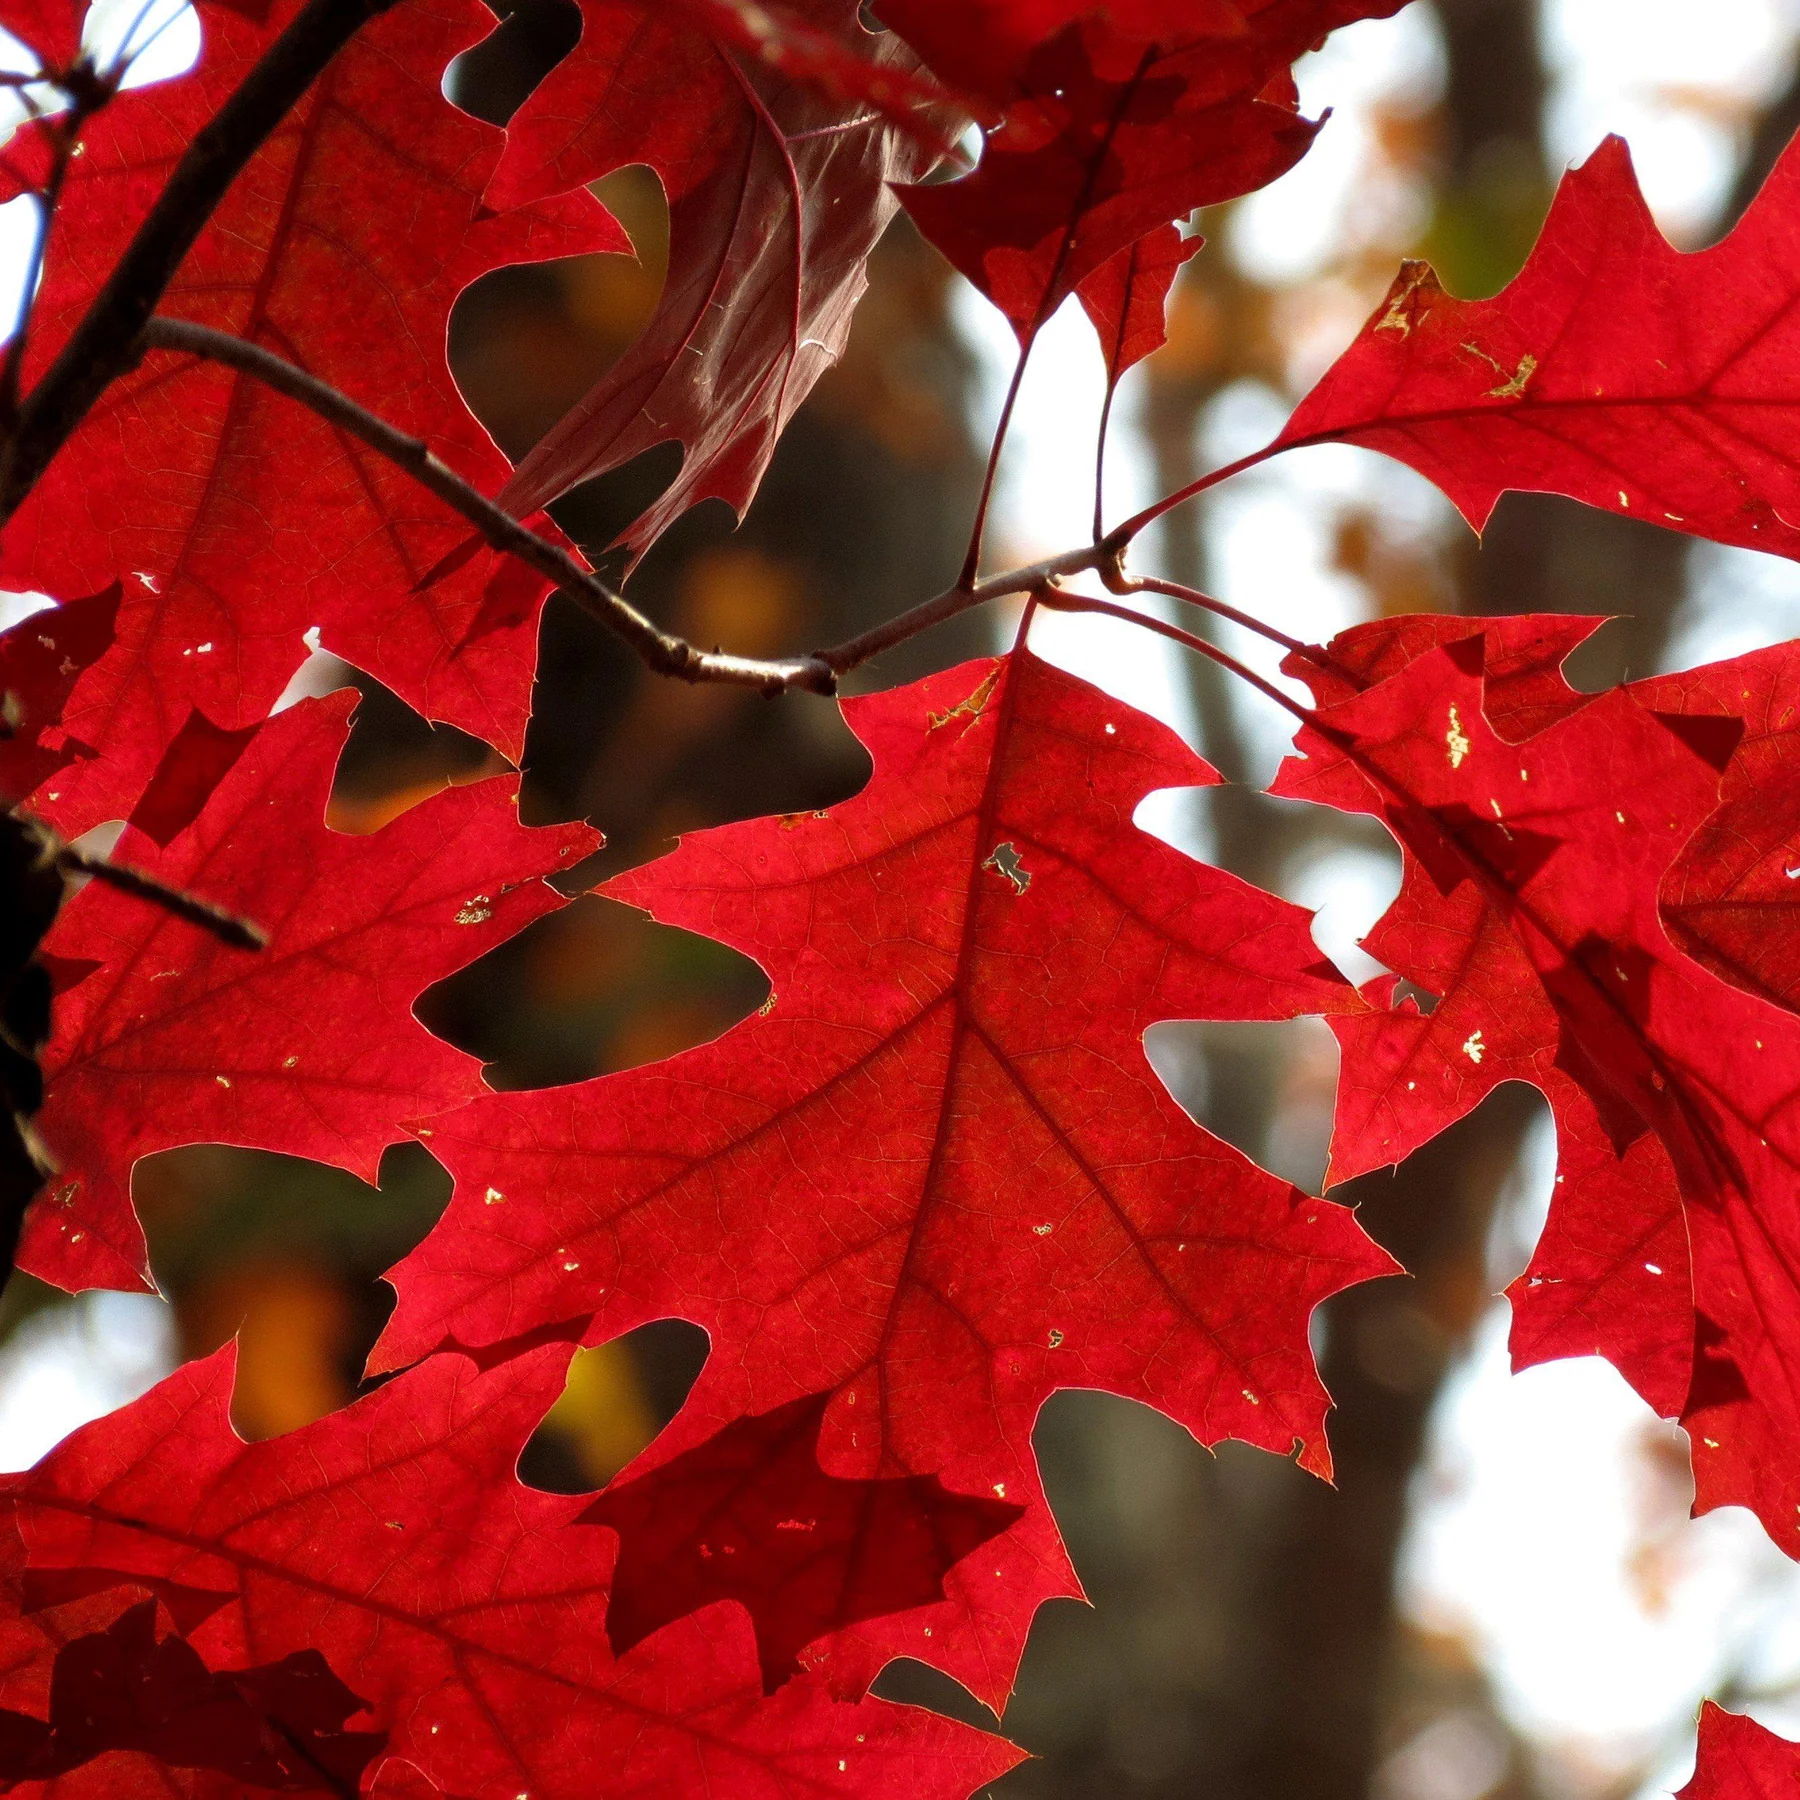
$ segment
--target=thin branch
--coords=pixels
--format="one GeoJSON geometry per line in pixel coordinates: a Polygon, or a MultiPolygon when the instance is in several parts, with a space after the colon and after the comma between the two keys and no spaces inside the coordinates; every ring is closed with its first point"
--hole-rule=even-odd
{"type": "Polygon", "coordinates": [[[1303,723],[1325,731],[1335,742],[1341,735],[1324,728],[1315,712],[1289,696],[1239,660],[1198,635],[1163,620],[1112,601],[1051,589],[1039,595],[1040,604],[1052,610],[1091,613],[1113,617],[1159,634],[1207,658],[1256,689],[1303,723]]]}
{"type": "Polygon", "coordinates": [[[120,864],[65,844],[55,854],[55,862],[64,872],[86,875],[151,904],[206,931],[229,946],[255,952],[268,947],[268,935],[254,923],[187,892],[177,889],[130,865],[120,864]]]}
{"type": "Polygon", "coordinates": [[[1216,599],[1200,590],[1156,577],[1131,577],[1120,581],[1108,580],[1108,586],[1116,593],[1151,593],[1179,600],[1236,624],[1318,665],[1323,661],[1316,647],[1307,645],[1254,616],[1216,599]]]}
{"type": "Polygon", "coordinates": [[[1294,444],[1271,444],[1201,477],[1179,490],[1145,508],[1108,533],[1105,542],[1108,549],[1115,554],[1123,551],[1145,528],[1182,503],[1239,474],[1249,471],[1280,452],[1301,446],[1294,444]]]}
{"type": "Polygon", "coordinates": [[[233,367],[305,406],[396,464],[472,524],[492,547],[515,556],[566,591],[577,603],[631,646],[653,670],[691,680],[750,686],[774,693],[794,686],[827,693],[835,689],[836,672],[818,657],[764,661],[704,651],[659,627],[567,550],[526,527],[435,456],[425,442],[404,433],[296,365],[253,343],[198,324],[156,317],[140,333],[140,350],[161,349],[199,356],[233,367]]]}
{"type": "Polygon", "coordinates": [[[1000,460],[1036,336],[1036,327],[1021,346],[989,451],[971,530],[970,540],[956,591],[969,592],[976,586],[988,517],[996,484],[1000,460]]]}
{"type": "Polygon", "coordinates": [[[142,45],[136,43],[138,32],[153,14],[160,0],[143,0],[128,30],[120,40],[108,78],[115,84],[122,82],[129,69],[139,56],[149,49],[181,13],[180,5],[170,6],[165,17],[142,45]]]}
{"type": "Polygon", "coordinates": [[[1118,381],[1109,378],[1097,429],[1094,488],[1093,529],[1093,541],[1098,544],[1104,537],[1104,483],[1110,421],[1118,385],[1118,381]]]}
{"type": "Polygon", "coordinates": [[[752,687],[771,694],[794,689],[830,694],[843,674],[935,624],[995,598],[1038,589],[1053,578],[1096,568],[1100,552],[1090,545],[967,587],[959,585],[836,647],[796,658],[760,660],[700,649],[676,635],[664,632],[569,551],[531,530],[440,461],[425,442],[404,433],[316,377],[259,345],[198,324],[156,317],[139,333],[138,354],[158,349],[204,357],[239,370],[306,407],[399,466],[472,525],[492,547],[516,557],[568,592],[577,603],[631,646],[653,671],[687,680],[752,687]]]}
{"type": "Polygon", "coordinates": [[[99,293],[26,403],[0,470],[0,524],[9,518],[107,386],[135,362],[140,334],[191,247],[234,180],[337,53],[365,23],[389,9],[396,0],[308,0],[210,121],[194,138],[99,293]]]}
{"type": "Polygon", "coordinates": [[[1099,565],[1101,550],[1089,545],[967,585],[959,584],[836,647],[814,653],[837,674],[844,674],[934,625],[995,599],[1023,593],[1038,594],[1059,577],[1091,571],[1099,565]]]}
{"type": "Polygon", "coordinates": [[[968,550],[958,587],[971,590],[977,583],[984,536],[1001,454],[1027,365],[1038,336],[1056,309],[1052,304],[1074,248],[1078,227],[1094,197],[1099,176],[1131,104],[1159,51],[1155,44],[1146,47],[1130,81],[1122,88],[1102,138],[1089,161],[1072,210],[1029,327],[1023,336],[1020,352],[991,447],[968,550]]]}

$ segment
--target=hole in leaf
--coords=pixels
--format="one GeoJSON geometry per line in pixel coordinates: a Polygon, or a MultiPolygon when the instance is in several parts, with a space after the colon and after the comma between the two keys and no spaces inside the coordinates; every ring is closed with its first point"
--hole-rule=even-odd
{"type": "Polygon", "coordinates": [[[297,1428],[347,1403],[357,1392],[365,1359],[393,1306],[394,1294],[379,1276],[418,1243],[440,1215],[450,1196],[450,1177],[419,1144],[394,1145],[382,1158],[377,1189],[338,1169],[297,1158],[213,1145],[188,1147],[143,1159],[134,1170],[133,1200],[144,1222],[157,1282],[173,1306],[182,1357],[206,1355],[235,1335],[240,1339],[233,1419],[244,1435],[258,1439],[297,1428]]]}
{"type": "Polygon", "coordinates": [[[883,1669],[870,1691],[875,1697],[896,1703],[918,1706],[976,1729],[994,1733],[1001,1729],[995,1715],[956,1680],[939,1670],[911,1658],[897,1658],[883,1669]]]}
{"type": "Polygon", "coordinates": [[[656,923],[637,909],[588,894],[533,924],[419,999],[416,1013],[431,1030],[486,1061],[489,1084],[504,1089],[558,1085],[657,1061],[713,1038],[756,1010],[770,990],[756,963],[714,940],[656,923]]]}
{"type": "MultiPolygon", "coordinates": [[[[1230,1442],[1209,1455],[1186,1430],[1146,1405],[1086,1390],[1053,1395],[1040,1414],[1032,1437],[1048,1499],[1090,1604],[1056,1602],[1041,1608],[1032,1625],[1016,1692],[1002,1722],[1003,1733],[1042,1759],[995,1789],[996,1794],[1100,1792],[1095,1771],[1104,1771],[1105,1791],[1188,1792],[1203,1740],[1219,1741],[1230,1722],[1215,1710],[1229,1701],[1247,1650],[1241,1626],[1258,1565],[1244,1550],[1247,1521],[1279,1518],[1284,1506],[1315,1484],[1289,1461],[1230,1442]],[[1123,1767],[1133,1780],[1121,1791],[1116,1772],[1123,1767]]],[[[876,1691],[986,1724],[943,1676],[921,1678],[912,1667],[892,1665],[876,1691]]]]}
{"type": "Polygon", "coordinates": [[[681,1407],[703,1367],[711,1344],[705,1331],[685,1320],[658,1320],[575,1355],[563,1393],[525,1447],[519,1466],[520,1479],[543,1491],[576,1494],[601,1489],[651,1442],[681,1407]]]}
{"type": "Polygon", "coordinates": [[[1279,1022],[1173,1022],[1154,1025],[1144,1038],[1150,1061],[1180,1104],[1204,1127],[1288,1182],[1317,1194],[1324,1175],[1339,1059],[1336,1043],[1324,1021],[1311,1017],[1279,1022]]]}
{"type": "Polygon", "coordinates": [[[354,685],[362,696],[352,717],[349,737],[337,767],[326,817],[332,829],[355,834],[370,833],[448,785],[458,785],[504,772],[508,766],[490,746],[454,727],[430,723],[370,676],[346,668],[346,685],[354,685]]]}
{"type": "MultiPolygon", "coordinates": [[[[451,369],[469,406],[515,461],[592,389],[642,333],[661,297],[668,265],[669,215],[660,184],[648,169],[636,166],[617,171],[595,185],[596,196],[629,237],[635,255],[603,253],[500,268],[480,278],[461,294],[452,310],[448,344],[451,369]]],[[[567,518],[559,505],[556,515],[580,542],[604,546],[673,478],[681,462],[680,447],[669,442],[586,487],[567,518]],[[618,498],[595,509],[592,490],[618,498]]]]}
{"type": "Polygon", "coordinates": [[[463,110],[496,126],[504,126],[536,86],[566,57],[580,39],[581,13],[571,0],[518,0],[505,14],[493,32],[449,63],[442,88],[447,98],[463,110]]]}

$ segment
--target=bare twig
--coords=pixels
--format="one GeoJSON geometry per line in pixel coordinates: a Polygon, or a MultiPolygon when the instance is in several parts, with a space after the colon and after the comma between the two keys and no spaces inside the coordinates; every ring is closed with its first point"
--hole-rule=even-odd
{"type": "Polygon", "coordinates": [[[1105,497],[1105,471],[1111,417],[1118,383],[1109,378],[1097,429],[1095,465],[1093,519],[1093,539],[1098,544],[1104,537],[1105,497]]]}
{"type": "Polygon", "coordinates": [[[88,876],[148,902],[204,930],[231,947],[254,951],[267,948],[268,936],[258,925],[192,894],[170,886],[131,865],[119,864],[65,844],[56,854],[57,865],[66,872],[88,876]]]}
{"type": "MultiPolygon", "coordinates": [[[[1157,45],[1147,46],[1130,81],[1120,91],[1104,135],[1088,161],[1070,218],[1059,244],[1034,315],[1021,340],[1021,348],[990,451],[959,587],[966,590],[976,586],[986,525],[997,478],[1000,459],[1027,366],[1039,334],[1046,325],[1062,298],[1057,292],[1075,245],[1078,227],[1093,200],[1099,176],[1111,152],[1112,144],[1143,81],[1158,54],[1157,45]]],[[[1103,453],[1105,419],[1101,424],[1103,453]]]]}
{"type": "Polygon", "coordinates": [[[1037,596],[1045,609],[1096,614],[1112,617],[1163,636],[1211,660],[1264,695],[1301,722],[1321,731],[1336,743],[1342,736],[1323,725],[1315,711],[1299,703],[1238,659],[1194,633],[1160,619],[1112,601],[1052,589],[1037,596]]]}
{"type": "Polygon", "coordinates": [[[1105,541],[1108,548],[1115,552],[1121,551],[1152,523],[1186,501],[1239,474],[1247,472],[1280,453],[1327,440],[1322,438],[1285,443],[1272,443],[1227,465],[1212,471],[1140,511],[1108,533],[1105,541]]]}
{"type": "Polygon", "coordinates": [[[518,521],[436,457],[425,442],[404,433],[306,371],[258,345],[205,326],[159,317],[148,322],[138,337],[139,350],[161,349],[201,356],[240,370],[301,404],[395,463],[472,524],[492,546],[515,556],[564,589],[593,616],[627,642],[653,670],[688,680],[749,686],[773,693],[796,687],[821,692],[834,691],[836,673],[818,657],[766,661],[704,651],[657,626],[571,553],[518,521]]]}
{"type": "Polygon", "coordinates": [[[967,592],[976,586],[984,544],[987,521],[996,485],[1000,461],[1036,335],[1036,326],[1022,343],[989,450],[971,529],[970,539],[956,591],[967,592]]]}
{"type": "Polygon", "coordinates": [[[584,609],[628,643],[652,670],[690,681],[746,686],[772,694],[793,689],[831,694],[843,674],[937,623],[998,597],[1036,590],[1055,577],[1096,568],[1101,552],[1091,545],[965,587],[960,585],[839,646],[796,658],[761,660],[701,649],[661,629],[570,552],[521,523],[437,458],[426,443],[401,431],[304,370],[260,346],[201,325],[157,317],[140,332],[138,352],[160,349],[204,357],[240,370],[303,405],[396,464],[471,523],[494,548],[513,555],[567,591],[584,609]]]}
{"type": "Polygon", "coordinates": [[[1112,566],[1103,561],[1099,567],[1109,589],[1115,593],[1149,593],[1176,599],[1236,624],[1318,664],[1322,657],[1317,649],[1305,644],[1256,617],[1189,586],[1155,577],[1121,578],[1112,572],[1112,566]]]}
{"type": "Polygon", "coordinates": [[[938,623],[995,599],[1023,593],[1038,594],[1057,578],[1096,569],[1103,552],[1091,544],[994,576],[969,586],[959,584],[836,647],[814,653],[840,676],[938,623]]]}
{"type": "Polygon", "coordinates": [[[0,479],[0,524],[9,518],[107,386],[134,363],[141,330],[229,186],[320,73],[363,24],[387,10],[396,0],[308,0],[212,119],[193,139],[117,264],[47,372],[24,403],[17,431],[8,442],[0,479]]]}

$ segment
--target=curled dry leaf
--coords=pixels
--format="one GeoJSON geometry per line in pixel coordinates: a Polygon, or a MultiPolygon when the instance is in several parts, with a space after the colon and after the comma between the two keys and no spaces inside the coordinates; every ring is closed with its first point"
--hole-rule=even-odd
{"type": "MultiPolygon", "coordinates": [[[[856,95],[843,100],[753,58],[746,60],[701,28],[693,10],[621,0],[585,0],[582,41],[525,103],[509,130],[507,152],[488,189],[491,204],[515,206],[597,179],[629,163],[647,163],[660,178],[670,206],[669,274],[657,310],[637,342],[523,460],[501,498],[522,514],[666,441],[682,444],[683,466],[668,490],[621,535],[635,562],[683,511],[710,497],[723,500],[743,516],[789,418],[846,345],[852,312],[865,289],[867,261],[895,210],[890,186],[928,171],[940,150],[856,95]]],[[[892,34],[871,35],[860,22],[858,0],[806,0],[792,11],[858,61],[908,77],[917,64],[892,34]]]]}

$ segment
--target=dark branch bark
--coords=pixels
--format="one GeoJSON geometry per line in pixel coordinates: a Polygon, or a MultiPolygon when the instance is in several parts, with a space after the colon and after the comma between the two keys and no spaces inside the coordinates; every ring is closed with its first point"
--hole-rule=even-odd
{"type": "Polygon", "coordinates": [[[395,0],[309,0],[212,119],[191,142],[141,226],[79,324],[27,400],[0,475],[0,524],[8,519],[108,385],[130,367],[138,354],[138,337],[193,244],[236,177],[333,58],[365,23],[389,9],[395,0]]]}
{"type": "Polygon", "coordinates": [[[839,646],[796,658],[761,660],[701,649],[661,629],[571,553],[527,527],[438,459],[424,441],[407,435],[293,363],[246,340],[190,322],[153,317],[141,330],[128,362],[155,348],[203,357],[237,369],[309,409],[393,462],[473,525],[487,543],[534,568],[632,647],[651,670],[688,681],[752,687],[771,694],[795,689],[832,694],[841,675],[936,624],[997,597],[1039,589],[1056,576],[1094,567],[1099,552],[1088,546],[968,587],[954,587],[839,646]]]}
{"type": "Polygon", "coordinates": [[[266,949],[269,939],[262,927],[201,897],[173,887],[131,865],[115,863],[104,857],[65,844],[54,855],[58,866],[67,873],[85,875],[149,903],[204,930],[231,947],[249,951],[266,949]]]}
{"type": "Polygon", "coordinates": [[[837,674],[821,657],[763,661],[704,651],[662,630],[566,550],[526,527],[438,459],[424,441],[408,436],[319,379],[260,346],[198,324],[155,317],[142,328],[137,348],[183,352],[231,366],[303,405],[397,464],[474,526],[490,545],[513,555],[568,592],[577,603],[627,642],[653,670],[684,679],[756,687],[772,693],[796,687],[822,692],[834,691],[837,674]]]}

